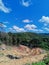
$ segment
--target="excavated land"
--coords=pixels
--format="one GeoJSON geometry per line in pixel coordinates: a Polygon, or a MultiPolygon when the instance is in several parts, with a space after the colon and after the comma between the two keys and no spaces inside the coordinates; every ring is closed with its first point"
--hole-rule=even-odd
{"type": "Polygon", "coordinates": [[[20,45],[19,47],[13,46],[12,47],[4,45],[1,45],[0,48],[0,65],[23,65],[27,63],[37,62],[42,60],[47,54],[46,51],[40,48],[35,48],[31,49],[26,46],[20,45]]]}

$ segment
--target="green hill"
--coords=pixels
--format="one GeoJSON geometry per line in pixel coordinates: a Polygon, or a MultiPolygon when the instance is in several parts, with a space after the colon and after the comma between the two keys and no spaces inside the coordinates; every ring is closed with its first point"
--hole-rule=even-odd
{"type": "Polygon", "coordinates": [[[19,46],[21,44],[27,46],[31,48],[36,47],[41,47],[45,49],[49,49],[49,32],[48,34],[44,33],[39,33],[41,34],[37,33],[28,32],[20,33],[10,33],[12,32],[7,33],[3,32],[5,33],[1,32],[0,33],[0,45],[1,43],[1,42],[7,45],[14,45],[19,46]]]}

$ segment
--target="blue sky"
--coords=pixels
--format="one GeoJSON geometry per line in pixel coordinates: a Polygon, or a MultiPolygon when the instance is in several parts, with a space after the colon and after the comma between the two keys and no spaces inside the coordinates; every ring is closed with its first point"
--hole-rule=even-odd
{"type": "Polygon", "coordinates": [[[0,27],[5,28],[3,29],[7,32],[11,32],[9,31],[14,32],[31,32],[44,33],[49,33],[49,0],[0,0],[0,23],[2,23],[2,25],[0,25],[0,27]]]}

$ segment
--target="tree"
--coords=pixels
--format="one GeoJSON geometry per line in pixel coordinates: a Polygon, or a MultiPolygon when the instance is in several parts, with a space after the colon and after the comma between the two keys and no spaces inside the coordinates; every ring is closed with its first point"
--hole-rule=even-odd
{"type": "Polygon", "coordinates": [[[39,39],[36,38],[32,39],[29,43],[31,44],[28,46],[33,47],[39,47],[41,42],[39,39]]]}

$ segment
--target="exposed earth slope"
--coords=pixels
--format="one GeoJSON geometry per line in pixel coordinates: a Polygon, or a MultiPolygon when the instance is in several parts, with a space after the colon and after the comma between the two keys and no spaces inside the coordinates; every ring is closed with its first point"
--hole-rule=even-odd
{"type": "Polygon", "coordinates": [[[25,46],[21,45],[18,47],[13,46],[13,47],[8,46],[4,45],[1,45],[0,48],[0,65],[24,65],[25,63],[29,63],[41,61],[47,54],[46,54],[45,50],[44,50],[40,48],[35,48],[31,49],[25,46]],[[15,57],[15,58],[11,58],[6,55],[10,55],[14,57],[15,57]],[[18,58],[16,58],[16,57],[17,57],[18,58]]]}

